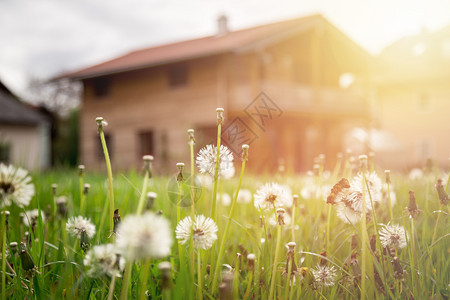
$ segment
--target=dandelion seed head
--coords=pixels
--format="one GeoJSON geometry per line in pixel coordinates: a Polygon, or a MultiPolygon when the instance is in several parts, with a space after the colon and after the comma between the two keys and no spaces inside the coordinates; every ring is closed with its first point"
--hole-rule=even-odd
{"type": "Polygon", "coordinates": [[[218,228],[215,222],[210,218],[203,215],[196,215],[193,223],[191,217],[186,217],[179,222],[176,228],[175,232],[177,238],[181,244],[186,244],[190,239],[192,233],[193,244],[195,248],[200,248],[205,250],[210,248],[217,239],[217,234],[218,228]]]}
{"type": "MultiPolygon", "coordinates": [[[[210,144],[200,150],[197,156],[196,163],[201,173],[207,173],[214,177],[217,155],[217,147],[210,144]]],[[[219,161],[219,177],[224,179],[228,179],[234,176],[235,171],[233,163],[233,155],[229,149],[226,146],[222,145],[220,146],[219,161]]]]}
{"type": "Polygon", "coordinates": [[[254,196],[254,204],[256,208],[260,208],[264,210],[270,209],[274,207],[276,208],[283,207],[290,207],[292,204],[292,197],[290,189],[288,187],[280,185],[276,183],[267,183],[259,188],[254,196]]]}
{"type": "Polygon", "coordinates": [[[125,260],[122,256],[118,251],[115,245],[111,244],[106,244],[104,245],[99,245],[94,247],[90,250],[87,253],[84,260],[84,265],[88,267],[87,275],[90,277],[99,277],[105,275],[111,276],[116,276],[120,277],[120,273],[124,268],[125,264],[125,260]]]}
{"type": "Polygon", "coordinates": [[[358,191],[364,194],[365,196],[366,203],[369,203],[370,208],[370,198],[371,196],[373,202],[378,202],[382,200],[382,182],[379,176],[374,172],[370,172],[365,175],[365,178],[368,185],[366,186],[364,182],[364,177],[362,173],[359,173],[355,176],[350,184],[352,190],[358,191]],[[370,189],[367,190],[367,186],[370,189]],[[370,197],[368,192],[370,192],[370,197]]]}
{"type": "Polygon", "coordinates": [[[337,276],[336,270],[334,266],[330,266],[317,264],[315,269],[311,270],[314,277],[314,281],[317,286],[331,287],[335,284],[335,280],[337,276]]]}
{"type": "Polygon", "coordinates": [[[380,237],[380,241],[383,247],[389,249],[401,249],[407,246],[407,240],[409,237],[403,226],[395,224],[390,224],[386,225],[382,224],[382,227],[379,232],[380,237]]]}
{"type": "Polygon", "coordinates": [[[95,235],[96,231],[95,225],[92,223],[90,219],[82,217],[83,216],[76,216],[78,217],[73,217],[68,220],[66,224],[66,229],[69,234],[75,237],[80,238],[84,232],[86,234],[88,238],[92,238],[95,235]]]}
{"type": "Polygon", "coordinates": [[[172,233],[169,222],[165,217],[148,212],[142,215],[131,215],[126,217],[120,224],[118,228],[116,242],[119,251],[124,255],[125,259],[132,261],[147,258],[162,258],[169,255],[172,244],[173,244],[172,233]]]}
{"type": "MultiPolygon", "coordinates": [[[[23,216],[22,220],[25,226],[30,227],[30,226],[33,227],[37,225],[39,215],[39,211],[38,209],[34,209],[32,210],[26,211],[24,215],[23,216]]],[[[45,222],[45,215],[43,211],[41,211],[42,224],[43,223],[45,222]]]]}
{"type": "Polygon", "coordinates": [[[0,208],[4,207],[9,206],[13,203],[19,207],[23,207],[28,206],[35,192],[34,186],[31,182],[31,177],[29,176],[27,171],[21,168],[17,168],[12,165],[6,165],[0,162],[0,208]]]}
{"type": "Polygon", "coordinates": [[[246,189],[241,189],[239,192],[237,199],[237,201],[238,203],[247,204],[251,202],[252,200],[252,194],[250,190],[246,189]]]}

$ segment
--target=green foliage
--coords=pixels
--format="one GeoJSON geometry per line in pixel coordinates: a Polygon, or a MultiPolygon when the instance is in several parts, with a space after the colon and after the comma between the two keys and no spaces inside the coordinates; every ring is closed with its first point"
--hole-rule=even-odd
{"type": "MultiPolygon", "coordinates": [[[[24,210],[14,206],[9,207],[10,213],[6,244],[13,242],[24,242],[38,270],[33,274],[24,270],[19,255],[11,255],[7,258],[6,285],[1,288],[9,299],[106,299],[111,282],[110,277],[88,278],[83,261],[85,254],[80,248],[79,241],[67,234],[65,228],[66,218],[79,215],[80,193],[77,170],[66,170],[33,175],[37,194],[27,209],[40,208],[45,217],[45,222],[39,221],[34,229],[25,226],[20,215],[24,210]],[[69,212],[67,217],[53,216],[54,200],[51,183],[58,183],[57,196],[67,196],[69,212]],[[30,232],[30,240],[25,240],[25,231],[30,232]]],[[[397,276],[390,256],[378,253],[379,263],[373,253],[369,253],[375,265],[374,269],[380,271],[381,286],[372,278],[368,278],[366,296],[371,299],[401,298],[436,299],[448,297],[450,261],[447,257],[449,249],[448,207],[440,205],[434,186],[436,178],[431,175],[415,180],[393,175],[391,188],[397,194],[397,202],[393,210],[394,218],[392,222],[403,226],[415,240],[415,249],[409,240],[408,246],[396,253],[404,274],[397,276]],[[409,200],[408,190],[415,190],[417,205],[422,211],[417,219],[411,221],[405,210],[409,200]],[[436,236],[433,245],[432,238],[436,226],[436,236]],[[411,235],[412,223],[416,233],[411,235]],[[440,213],[440,220],[437,226],[437,217],[440,213]]],[[[274,292],[279,299],[350,299],[359,298],[360,290],[356,267],[351,264],[351,239],[354,234],[360,239],[360,227],[346,224],[336,217],[335,208],[331,208],[329,245],[325,244],[326,238],[328,206],[323,199],[307,199],[300,197],[295,219],[295,261],[298,268],[295,277],[295,283],[286,290],[287,277],[282,274],[286,267],[287,243],[292,240],[290,225],[284,226],[281,232],[281,246],[274,292]],[[324,258],[319,254],[328,248],[326,264],[335,266],[338,275],[334,286],[317,288],[310,272],[324,258]]],[[[274,262],[276,229],[267,222],[261,223],[259,211],[251,203],[238,203],[229,231],[222,263],[232,267],[236,265],[236,253],[242,253],[240,272],[235,271],[238,298],[243,298],[248,289],[251,298],[264,299],[268,297],[274,262]],[[255,253],[256,259],[252,277],[246,257],[247,253],[255,253]]],[[[161,273],[157,266],[160,260],[151,260],[146,288],[153,299],[190,299],[196,296],[196,278],[192,279],[188,269],[180,273],[178,247],[174,243],[171,256],[163,260],[171,261],[173,268],[170,279],[173,287],[170,292],[161,290],[161,273]]],[[[97,233],[91,241],[92,246],[111,242],[108,218],[108,189],[106,176],[87,172],[83,181],[92,185],[86,198],[85,215],[97,226],[97,233]]],[[[114,182],[115,204],[123,218],[136,212],[143,178],[140,173],[116,174],[114,182]]],[[[218,291],[211,291],[212,282],[207,270],[216,263],[212,260],[217,255],[230,208],[218,201],[217,206],[218,239],[214,248],[201,252],[201,266],[203,277],[203,299],[218,297],[218,291]]],[[[153,207],[153,211],[159,211],[170,220],[173,230],[176,226],[177,205],[168,197],[167,188],[172,178],[154,177],[148,182],[148,190],[158,194],[153,207]]],[[[249,189],[254,193],[261,183],[273,181],[289,185],[294,193],[299,193],[309,183],[304,176],[286,177],[278,175],[274,177],[244,177],[242,188],[249,189]]],[[[132,267],[130,297],[135,299],[143,286],[140,280],[144,262],[136,262],[132,267]]],[[[205,188],[195,205],[196,213],[208,216],[211,210],[211,189],[205,188]]],[[[389,208],[383,203],[376,208],[378,222],[387,224],[390,219],[389,208]]],[[[219,184],[218,190],[232,195],[238,183],[236,178],[219,184]]],[[[122,278],[116,279],[114,296],[118,299],[122,286],[122,278]]],[[[373,222],[367,222],[369,238],[374,233],[373,222]]],[[[182,208],[182,217],[190,215],[190,207],[182,208]]],[[[360,259],[360,244],[355,258],[360,259]]],[[[324,180],[323,184],[333,184],[324,180]]]]}

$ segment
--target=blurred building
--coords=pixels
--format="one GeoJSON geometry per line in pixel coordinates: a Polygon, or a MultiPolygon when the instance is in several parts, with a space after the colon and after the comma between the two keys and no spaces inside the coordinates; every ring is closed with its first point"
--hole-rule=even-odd
{"type": "Polygon", "coordinates": [[[343,148],[343,134],[355,126],[367,126],[371,114],[368,91],[370,55],[319,14],[306,17],[230,32],[225,15],[219,18],[217,33],[211,36],[135,51],[109,61],[58,77],[83,81],[84,93],[81,111],[81,162],[94,168],[104,162],[94,118],[101,115],[110,123],[106,128],[106,137],[115,167],[122,168],[139,167],[143,154],[154,154],[157,167],[175,172],[175,161],[187,161],[188,150],[186,129],[196,129],[197,148],[216,141],[216,107],[225,108],[225,120],[222,141],[239,154],[243,142],[251,145],[249,167],[256,171],[275,170],[281,162],[288,170],[297,171],[311,169],[314,156],[322,153],[327,155],[329,164],[343,148]]]}
{"type": "Polygon", "coordinates": [[[442,166],[448,166],[448,160],[450,156],[450,125],[449,121],[450,111],[450,26],[441,30],[433,32],[424,31],[420,34],[403,38],[386,48],[377,59],[374,82],[377,94],[378,105],[376,115],[375,125],[382,130],[390,132],[398,140],[398,147],[378,157],[385,166],[393,168],[407,168],[423,166],[427,158],[432,158],[442,166]]]}
{"type": "Polygon", "coordinates": [[[24,167],[30,170],[42,170],[50,166],[50,123],[45,116],[30,106],[23,103],[0,81],[0,162],[24,167]]]}

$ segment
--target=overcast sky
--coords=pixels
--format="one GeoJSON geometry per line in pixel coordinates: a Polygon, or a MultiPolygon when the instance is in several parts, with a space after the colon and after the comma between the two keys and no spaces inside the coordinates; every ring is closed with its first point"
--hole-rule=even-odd
{"type": "Polygon", "coordinates": [[[38,0],[0,0],[0,79],[15,92],[23,96],[30,77],[48,78],[67,70],[73,70],[98,63],[139,48],[215,34],[217,16],[222,13],[228,16],[230,29],[235,30],[285,19],[320,13],[372,54],[377,54],[386,46],[402,36],[418,33],[424,28],[434,30],[450,25],[450,0],[233,0],[38,0]]]}

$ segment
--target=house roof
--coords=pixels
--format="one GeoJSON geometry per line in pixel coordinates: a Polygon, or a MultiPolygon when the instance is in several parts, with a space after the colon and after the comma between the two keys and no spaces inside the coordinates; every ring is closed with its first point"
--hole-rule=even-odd
{"type": "Polygon", "coordinates": [[[111,60],[89,67],[73,72],[66,73],[56,77],[52,80],[67,78],[77,80],[91,78],[118,73],[147,68],[155,66],[207,56],[234,51],[238,52],[256,48],[272,42],[279,36],[308,30],[321,23],[326,25],[352,45],[359,52],[368,57],[367,53],[349,38],[320,15],[312,15],[306,17],[298,18],[280,22],[263,25],[246,29],[230,32],[220,35],[214,35],[201,38],[137,50],[111,60]]]}
{"type": "Polygon", "coordinates": [[[45,122],[45,118],[40,114],[29,107],[25,104],[20,101],[4,84],[0,82],[0,124],[28,125],[36,125],[45,122]]]}

